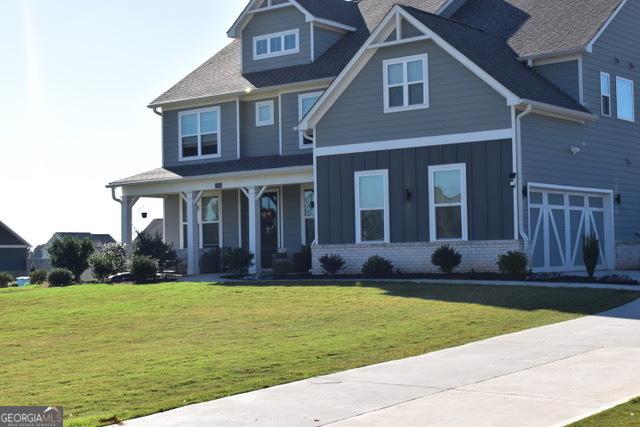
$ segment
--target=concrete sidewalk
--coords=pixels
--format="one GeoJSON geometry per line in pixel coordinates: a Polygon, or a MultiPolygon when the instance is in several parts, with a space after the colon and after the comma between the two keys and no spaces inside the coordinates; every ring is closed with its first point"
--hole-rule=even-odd
{"type": "Polygon", "coordinates": [[[494,338],[416,357],[384,363],[293,383],[182,408],[126,422],[131,426],[318,426],[330,424],[341,426],[409,426],[418,425],[441,426],[548,426],[563,425],[601,411],[640,395],[640,304],[639,300],[610,312],[494,338]]]}

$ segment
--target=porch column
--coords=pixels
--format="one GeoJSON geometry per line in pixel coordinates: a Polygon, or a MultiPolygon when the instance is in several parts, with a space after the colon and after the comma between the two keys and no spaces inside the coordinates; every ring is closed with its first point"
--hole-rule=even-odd
{"type": "Polygon", "coordinates": [[[132,233],[133,229],[132,224],[132,209],[135,204],[139,198],[132,196],[122,196],[121,205],[121,243],[129,247],[132,243],[132,233]]]}
{"type": "Polygon", "coordinates": [[[249,250],[254,256],[254,264],[249,270],[251,274],[258,274],[261,270],[261,253],[260,212],[260,198],[264,190],[264,187],[250,187],[246,189],[246,195],[248,199],[249,221],[248,227],[249,241],[249,250]]]}
{"type": "Polygon", "coordinates": [[[198,217],[199,212],[198,205],[201,193],[195,192],[188,192],[183,195],[186,203],[187,237],[187,275],[196,275],[200,274],[199,262],[200,242],[199,218],[198,217]]]}

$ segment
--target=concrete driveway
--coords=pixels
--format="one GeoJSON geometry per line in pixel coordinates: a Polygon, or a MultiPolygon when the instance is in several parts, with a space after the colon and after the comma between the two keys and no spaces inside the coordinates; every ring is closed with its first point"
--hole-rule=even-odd
{"type": "Polygon", "coordinates": [[[318,426],[332,424],[339,426],[409,426],[418,425],[441,426],[547,426],[564,425],[624,402],[640,394],[640,300],[602,314],[494,338],[416,357],[384,363],[284,385],[178,409],[126,422],[131,426],[318,426]]]}

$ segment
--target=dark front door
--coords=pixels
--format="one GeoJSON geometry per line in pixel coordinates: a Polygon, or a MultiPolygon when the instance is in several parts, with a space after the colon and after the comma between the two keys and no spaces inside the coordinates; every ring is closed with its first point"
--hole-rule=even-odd
{"type": "Polygon", "coordinates": [[[267,191],[262,196],[260,201],[261,229],[261,260],[262,268],[272,268],[273,254],[277,253],[278,245],[278,193],[274,191],[267,191]]]}

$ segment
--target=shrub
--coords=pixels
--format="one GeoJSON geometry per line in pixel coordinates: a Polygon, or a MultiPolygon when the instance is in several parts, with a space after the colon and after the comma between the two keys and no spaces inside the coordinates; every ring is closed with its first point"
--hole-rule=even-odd
{"type": "Polygon", "coordinates": [[[161,271],[163,271],[167,265],[175,263],[177,259],[177,254],[172,244],[165,243],[159,234],[152,236],[147,233],[138,233],[138,235],[134,245],[133,254],[139,256],[143,256],[150,257],[156,260],[161,271]]]}
{"type": "Polygon", "coordinates": [[[585,267],[589,276],[592,280],[594,277],[600,254],[599,241],[594,233],[590,235],[585,235],[583,241],[583,258],[585,267]]]}
{"type": "Polygon", "coordinates": [[[48,274],[46,270],[40,269],[39,269],[32,271],[29,275],[31,284],[42,284],[47,281],[47,278],[48,274]]]}
{"type": "Polygon", "coordinates": [[[273,271],[274,275],[279,276],[287,275],[293,272],[293,264],[291,260],[287,259],[275,259],[273,262],[273,271]]]}
{"type": "Polygon", "coordinates": [[[157,260],[151,258],[153,257],[136,255],[131,258],[130,265],[130,271],[132,278],[135,283],[142,283],[154,280],[157,278],[159,267],[157,260]]]}
{"type": "Polygon", "coordinates": [[[307,273],[311,270],[312,266],[312,254],[310,246],[303,246],[302,251],[293,255],[294,272],[302,274],[307,273]]]}
{"type": "Polygon", "coordinates": [[[108,278],[110,276],[117,273],[114,269],[110,261],[106,255],[102,253],[95,253],[89,257],[89,264],[91,268],[93,274],[96,279],[101,282],[105,282],[108,278]]]}
{"type": "Polygon", "coordinates": [[[6,272],[0,272],[0,288],[7,288],[14,281],[14,277],[10,274],[6,272]]]}
{"type": "Polygon", "coordinates": [[[454,269],[460,265],[462,257],[457,251],[456,249],[448,245],[444,245],[435,250],[432,256],[432,264],[438,267],[444,273],[448,274],[452,273],[454,269]]]}
{"type": "Polygon", "coordinates": [[[326,254],[320,258],[320,262],[322,267],[325,274],[334,275],[339,271],[343,269],[346,263],[344,259],[340,255],[334,254],[326,254]]]}
{"type": "Polygon", "coordinates": [[[527,256],[523,252],[517,251],[511,251],[507,253],[499,256],[497,264],[501,273],[506,274],[521,274],[526,273],[528,264],[528,260],[527,256]]]}
{"type": "Polygon", "coordinates": [[[225,271],[229,271],[238,276],[246,275],[249,269],[253,264],[254,255],[244,248],[225,248],[223,255],[223,263],[225,271]]]}
{"type": "Polygon", "coordinates": [[[51,263],[53,267],[64,269],[71,271],[76,282],[79,282],[82,274],[89,266],[88,261],[89,257],[93,254],[94,250],[92,242],[86,238],[81,240],[74,237],[66,236],[61,239],[58,239],[53,242],[51,247],[48,251],[51,258],[51,263]]]}
{"type": "Polygon", "coordinates": [[[393,275],[393,264],[388,260],[382,257],[376,255],[369,258],[362,268],[363,275],[371,277],[387,277],[393,275]]]}
{"type": "Polygon", "coordinates": [[[59,268],[57,268],[49,273],[47,280],[49,286],[54,287],[63,287],[68,286],[72,284],[74,279],[74,274],[70,270],[59,268]]]}
{"type": "Polygon", "coordinates": [[[220,272],[221,256],[221,250],[217,247],[209,250],[202,254],[200,258],[200,269],[201,273],[206,274],[214,274],[220,272]]]}
{"type": "Polygon", "coordinates": [[[127,269],[127,252],[126,248],[123,244],[115,243],[111,243],[106,245],[101,249],[100,253],[103,254],[106,260],[111,266],[111,274],[115,274],[125,272],[127,269]]]}

